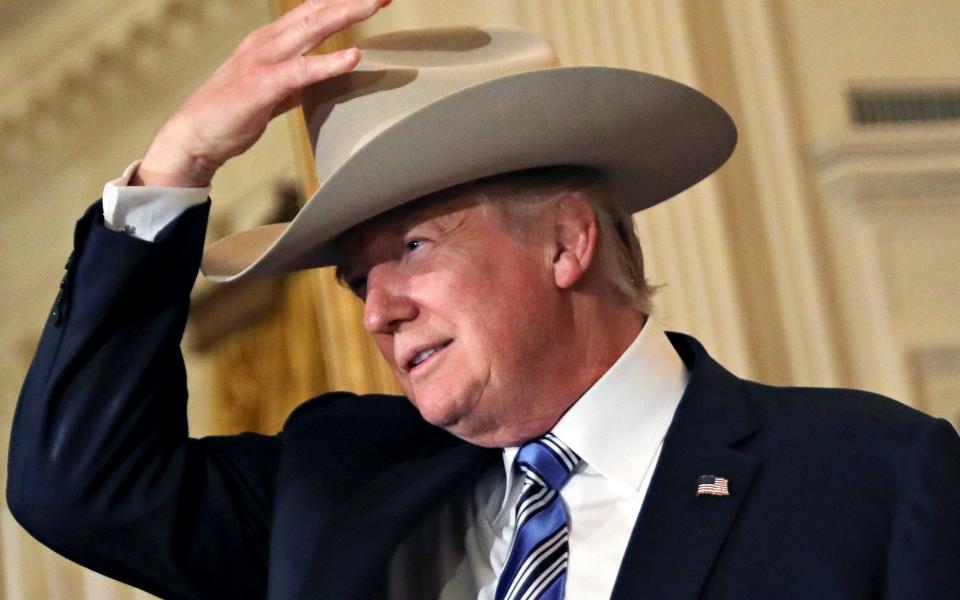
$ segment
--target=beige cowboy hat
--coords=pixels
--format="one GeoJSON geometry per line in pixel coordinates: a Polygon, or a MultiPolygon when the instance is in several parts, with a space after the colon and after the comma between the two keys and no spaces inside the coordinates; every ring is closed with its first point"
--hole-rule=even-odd
{"type": "Polygon", "coordinates": [[[707,96],[680,83],[639,71],[604,67],[561,67],[549,42],[529,31],[492,27],[405,30],[361,41],[362,58],[355,71],[303,90],[303,101],[320,186],[291,222],[267,225],[229,235],[210,245],[203,255],[203,273],[215,282],[330,265],[335,257],[331,242],[350,227],[421,196],[489,175],[549,165],[577,165],[599,169],[633,213],[667,199],[707,177],[729,157],[736,143],[736,128],[728,114],[707,96]]]}

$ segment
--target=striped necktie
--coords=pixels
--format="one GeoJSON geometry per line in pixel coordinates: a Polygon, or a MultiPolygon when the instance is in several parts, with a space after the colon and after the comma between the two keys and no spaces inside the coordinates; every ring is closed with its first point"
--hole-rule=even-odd
{"type": "Polygon", "coordinates": [[[560,600],[564,597],[565,578],[568,559],[568,519],[559,491],[567,481],[581,459],[550,432],[544,436],[526,444],[520,448],[516,461],[525,476],[524,486],[515,510],[515,532],[512,546],[499,580],[495,600],[560,600]]]}

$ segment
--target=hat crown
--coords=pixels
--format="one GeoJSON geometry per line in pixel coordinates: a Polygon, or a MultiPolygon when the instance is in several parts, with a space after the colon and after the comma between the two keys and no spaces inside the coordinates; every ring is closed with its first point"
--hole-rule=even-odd
{"type": "Polygon", "coordinates": [[[302,91],[303,104],[314,155],[316,175],[321,184],[367,142],[401,119],[434,101],[471,86],[507,75],[558,66],[558,59],[552,46],[544,38],[528,31],[494,27],[451,27],[393,32],[369,38],[358,44],[363,56],[355,70],[302,91]]]}
{"type": "Polygon", "coordinates": [[[382,35],[358,43],[364,55],[356,70],[303,90],[302,94],[320,187],[290,223],[272,224],[234,233],[206,247],[203,268],[209,278],[220,281],[334,264],[337,259],[334,239],[350,227],[415,199],[477,178],[548,165],[578,165],[599,170],[627,212],[636,212],[668,198],[706,177],[726,160],[736,143],[736,129],[727,112],[706,96],[678,82],[640,71],[608,67],[559,67],[551,45],[537,34],[493,26],[409,31],[382,35]]]}

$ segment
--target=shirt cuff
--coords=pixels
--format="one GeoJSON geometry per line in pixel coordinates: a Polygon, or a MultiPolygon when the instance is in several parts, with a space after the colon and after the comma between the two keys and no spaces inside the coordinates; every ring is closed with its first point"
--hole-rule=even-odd
{"type": "Polygon", "coordinates": [[[106,183],[103,189],[102,200],[105,225],[110,229],[127,233],[142,240],[153,241],[159,231],[190,207],[204,202],[209,197],[210,187],[198,188],[187,188],[130,186],[129,181],[142,161],[138,160],[130,164],[119,178],[106,183]]]}

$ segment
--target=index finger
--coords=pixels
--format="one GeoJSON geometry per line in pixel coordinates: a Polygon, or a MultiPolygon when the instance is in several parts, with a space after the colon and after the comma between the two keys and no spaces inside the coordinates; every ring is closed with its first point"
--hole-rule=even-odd
{"type": "Polygon", "coordinates": [[[285,60],[305,53],[332,35],[375,14],[380,8],[389,4],[391,0],[343,0],[334,2],[315,0],[308,0],[292,9],[271,24],[265,32],[266,58],[272,62],[285,60]]]}

